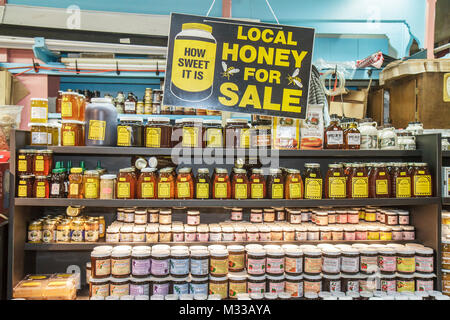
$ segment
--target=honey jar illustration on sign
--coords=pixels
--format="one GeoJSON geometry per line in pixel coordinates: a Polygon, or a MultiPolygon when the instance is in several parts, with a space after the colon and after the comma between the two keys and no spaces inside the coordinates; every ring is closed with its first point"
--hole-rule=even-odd
{"type": "Polygon", "coordinates": [[[186,23],[182,25],[182,31],[176,35],[174,42],[170,91],[177,97],[182,100],[196,102],[205,100],[211,96],[213,89],[215,62],[217,42],[212,35],[212,27],[208,25],[199,23],[186,23]]]}

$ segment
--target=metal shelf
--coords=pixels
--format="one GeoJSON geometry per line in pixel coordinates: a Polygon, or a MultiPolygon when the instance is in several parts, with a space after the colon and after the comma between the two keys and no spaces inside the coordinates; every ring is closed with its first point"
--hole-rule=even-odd
{"type": "Polygon", "coordinates": [[[415,150],[410,151],[402,150],[287,150],[265,149],[247,149],[197,148],[182,148],[178,149],[172,148],[155,148],[133,147],[104,147],[80,146],[76,147],[54,146],[48,146],[47,149],[51,150],[56,154],[71,154],[84,155],[88,154],[95,155],[112,155],[116,156],[125,155],[172,155],[173,152],[176,155],[208,156],[231,156],[258,155],[258,152],[267,152],[268,156],[290,157],[301,158],[332,158],[336,157],[345,158],[384,158],[421,157],[421,150],[415,150]]]}
{"type": "MultiPolygon", "coordinates": [[[[168,118],[171,120],[181,119],[186,118],[196,118],[201,119],[216,120],[220,120],[223,118],[220,116],[196,115],[177,115],[167,114],[169,115],[161,114],[119,114],[118,117],[125,116],[130,117],[130,116],[141,119],[146,119],[149,117],[156,117],[160,118],[161,117],[168,118]]],[[[61,114],[59,113],[49,113],[48,116],[49,119],[61,119],[61,114]]]]}
{"type": "Polygon", "coordinates": [[[192,208],[197,207],[236,207],[251,208],[279,206],[292,207],[317,207],[322,206],[343,207],[364,206],[368,205],[379,206],[406,206],[419,205],[438,204],[441,200],[437,197],[429,198],[411,198],[399,199],[395,198],[383,199],[340,199],[334,200],[330,199],[316,200],[275,200],[271,199],[247,200],[216,200],[212,199],[204,200],[155,200],[135,199],[129,200],[115,199],[111,200],[105,199],[47,199],[25,198],[15,198],[15,206],[34,206],[38,207],[59,206],[75,206],[98,207],[131,207],[135,206],[140,207],[188,207],[192,208]]]}
{"type": "Polygon", "coordinates": [[[165,244],[173,246],[180,245],[178,246],[205,245],[205,246],[218,244],[223,245],[234,245],[238,244],[243,245],[250,244],[272,245],[295,244],[299,245],[304,244],[308,244],[315,245],[323,243],[338,244],[352,244],[356,243],[375,244],[397,243],[402,244],[415,242],[414,240],[408,241],[376,241],[372,240],[364,241],[348,241],[345,240],[341,241],[270,241],[232,242],[166,242],[148,243],[142,242],[138,243],[134,242],[126,242],[108,243],[103,241],[95,242],[65,243],[24,243],[24,251],[91,251],[94,247],[102,245],[108,245],[115,246],[119,245],[142,246],[150,246],[160,244],[165,244]]]}

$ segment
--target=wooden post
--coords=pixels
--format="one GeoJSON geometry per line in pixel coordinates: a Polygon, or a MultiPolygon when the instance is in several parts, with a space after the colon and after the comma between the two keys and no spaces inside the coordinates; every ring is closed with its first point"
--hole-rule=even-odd
{"type": "Polygon", "coordinates": [[[427,0],[426,7],[426,25],[425,42],[425,46],[427,50],[427,59],[434,59],[434,44],[435,26],[435,22],[436,4],[437,0],[427,0]]]}
{"type": "Polygon", "coordinates": [[[232,4],[232,0],[222,0],[222,17],[227,18],[231,18],[231,12],[232,4]]]}

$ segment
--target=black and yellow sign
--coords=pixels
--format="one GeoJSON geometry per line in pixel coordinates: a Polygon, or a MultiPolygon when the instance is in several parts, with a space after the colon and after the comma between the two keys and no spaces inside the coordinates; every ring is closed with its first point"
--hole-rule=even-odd
{"type": "Polygon", "coordinates": [[[278,116],[304,119],[306,114],[314,37],[314,29],[216,18],[177,14],[172,14],[170,29],[163,105],[187,107],[278,116]]]}

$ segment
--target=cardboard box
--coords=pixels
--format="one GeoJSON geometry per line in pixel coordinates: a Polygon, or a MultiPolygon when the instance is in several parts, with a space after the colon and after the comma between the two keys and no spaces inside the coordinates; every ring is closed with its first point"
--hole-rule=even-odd
{"type": "Polygon", "coordinates": [[[15,105],[26,96],[29,94],[28,89],[21,83],[19,79],[15,78],[9,71],[0,69],[0,105],[15,105]]]}
{"type": "Polygon", "coordinates": [[[350,118],[362,119],[366,117],[367,107],[368,93],[368,89],[363,89],[359,90],[349,90],[347,94],[340,96],[335,96],[334,101],[329,103],[330,107],[329,115],[336,114],[341,117],[344,116],[350,118]]]}

